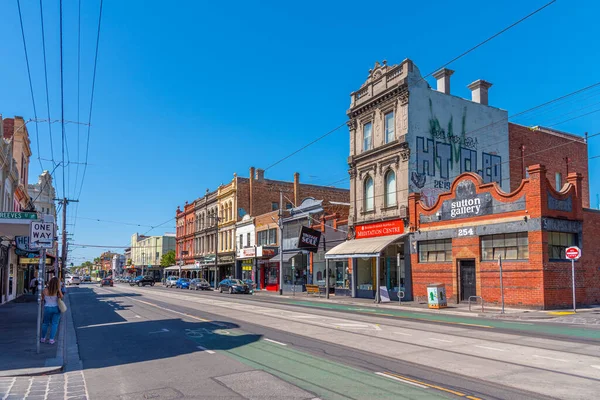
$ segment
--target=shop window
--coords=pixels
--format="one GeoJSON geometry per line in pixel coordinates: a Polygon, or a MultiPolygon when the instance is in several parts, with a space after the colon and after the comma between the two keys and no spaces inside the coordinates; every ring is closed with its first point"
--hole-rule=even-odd
{"type": "Polygon", "coordinates": [[[395,139],[394,124],[394,113],[393,111],[388,113],[384,115],[385,123],[385,144],[389,143],[395,139]]]}
{"type": "Polygon", "coordinates": [[[363,192],[364,200],[364,207],[365,211],[372,211],[374,208],[374,184],[373,179],[369,176],[365,179],[364,184],[364,188],[363,192]]]}
{"type": "Polygon", "coordinates": [[[372,146],[372,124],[373,123],[369,122],[363,126],[363,151],[371,150],[372,146]]]}
{"type": "Polygon", "coordinates": [[[273,202],[271,203],[272,211],[275,211],[279,209],[279,203],[275,202],[273,202]]]}
{"type": "Polygon", "coordinates": [[[548,232],[548,255],[549,259],[554,260],[566,260],[565,251],[568,247],[577,245],[577,235],[573,233],[557,232],[548,232]]]}
{"type": "Polygon", "coordinates": [[[395,173],[390,169],[385,176],[385,206],[387,207],[396,206],[396,177],[395,173]]]}
{"type": "Polygon", "coordinates": [[[500,234],[484,236],[481,237],[481,259],[490,261],[494,260],[498,260],[500,256],[505,260],[524,260],[529,258],[528,249],[528,236],[527,232],[519,232],[521,233],[500,234]]]}
{"type": "Polygon", "coordinates": [[[443,239],[439,240],[424,241],[419,242],[418,250],[419,254],[419,262],[450,262],[452,259],[452,239],[443,239]]]}

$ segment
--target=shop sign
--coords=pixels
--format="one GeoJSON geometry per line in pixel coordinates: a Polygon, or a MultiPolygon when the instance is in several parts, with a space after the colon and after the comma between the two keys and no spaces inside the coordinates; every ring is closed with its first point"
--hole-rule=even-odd
{"type": "Polygon", "coordinates": [[[306,226],[302,226],[300,234],[298,241],[298,248],[301,249],[307,250],[311,252],[317,252],[321,236],[321,232],[307,227],[306,226]]]}
{"type": "Polygon", "coordinates": [[[492,198],[490,193],[483,193],[477,194],[475,186],[473,182],[469,180],[465,180],[460,182],[457,186],[455,199],[443,201],[440,219],[445,220],[450,220],[473,217],[490,214],[493,212],[492,203],[492,198]]]}
{"type": "Polygon", "coordinates": [[[219,256],[219,264],[222,264],[233,263],[234,259],[235,258],[231,255],[226,255],[222,256],[219,256]]]}
{"type": "Polygon", "coordinates": [[[243,248],[242,251],[242,256],[245,257],[255,257],[256,253],[255,247],[250,247],[246,248],[243,248]]]}
{"type": "Polygon", "coordinates": [[[467,228],[461,228],[457,229],[457,236],[459,237],[470,236],[474,236],[475,234],[475,232],[473,228],[471,227],[467,228]]]}
{"type": "Polygon", "coordinates": [[[278,248],[274,247],[270,247],[260,246],[257,249],[256,253],[256,257],[263,258],[271,258],[278,254],[278,248]]]}
{"type": "MultiPolygon", "coordinates": [[[[15,239],[16,246],[17,250],[20,250],[25,253],[33,253],[38,254],[40,250],[36,249],[32,249],[29,244],[29,236],[16,236],[15,239]]],[[[24,254],[19,254],[22,255],[26,255],[24,254]]]]}
{"type": "MultiPolygon", "coordinates": [[[[35,258],[28,258],[20,257],[19,260],[19,264],[30,265],[35,264],[33,265],[37,265],[40,263],[40,259],[39,257],[35,258]]],[[[47,257],[46,257],[45,261],[46,265],[50,265],[51,263],[51,259],[47,257]]]]}
{"type": "Polygon", "coordinates": [[[400,234],[404,233],[404,222],[401,218],[396,220],[387,221],[361,225],[357,226],[355,230],[355,236],[357,239],[364,238],[378,237],[383,236],[400,234]]]}
{"type": "Polygon", "coordinates": [[[252,271],[253,265],[251,260],[246,260],[242,262],[242,271],[252,271]]]}

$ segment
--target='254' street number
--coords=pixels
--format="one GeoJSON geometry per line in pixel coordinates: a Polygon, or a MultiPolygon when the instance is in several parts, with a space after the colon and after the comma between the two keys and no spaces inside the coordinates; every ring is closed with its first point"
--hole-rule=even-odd
{"type": "Polygon", "coordinates": [[[472,236],[474,235],[474,231],[473,228],[461,228],[459,229],[458,230],[458,235],[459,237],[464,236],[472,236]]]}

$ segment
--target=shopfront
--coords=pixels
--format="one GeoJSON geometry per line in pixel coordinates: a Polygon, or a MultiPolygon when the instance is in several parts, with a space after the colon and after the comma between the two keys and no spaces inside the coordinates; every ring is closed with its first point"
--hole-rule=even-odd
{"type": "Polygon", "coordinates": [[[384,297],[396,302],[400,296],[407,300],[411,298],[412,294],[410,280],[410,261],[405,256],[408,252],[408,235],[404,231],[404,219],[386,221],[355,226],[355,239],[340,244],[326,253],[325,258],[329,263],[329,268],[336,271],[336,286],[339,278],[343,279],[353,297],[366,298],[372,298],[379,302],[384,291],[384,297]],[[338,276],[338,271],[347,271],[345,277],[343,273],[338,276]]]}
{"type": "Polygon", "coordinates": [[[239,249],[237,255],[236,265],[237,265],[235,277],[239,279],[246,280],[251,280],[255,283],[255,275],[254,270],[256,255],[256,247],[254,246],[239,249]]]}
{"type": "Polygon", "coordinates": [[[230,277],[234,277],[235,269],[235,253],[231,252],[232,253],[227,253],[219,254],[218,259],[218,263],[217,280],[219,281],[230,277]]]}
{"type": "Polygon", "coordinates": [[[261,246],[257,246],[256,271],[256,281],[258,290],[277,291],[279,290],[279,276],[278,247],[261,246]]]}

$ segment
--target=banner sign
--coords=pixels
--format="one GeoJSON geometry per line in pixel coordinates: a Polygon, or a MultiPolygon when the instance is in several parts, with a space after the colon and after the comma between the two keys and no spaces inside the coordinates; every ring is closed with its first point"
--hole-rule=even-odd
{"type": "Polygon", "coordinates": [[[393,220],[362,225],[357,226],[355,230],[355,235],[356,239],[365,238],[377,237],[391,235],[395,235],[404,233],[404,222],[401,218],[396,220],[393,220]]]}
{"type": "Polygon", "coordinates": [[[321,232],[312,229],[304,226],[302,226],[298,242],[298,248],[300,249],[307,250],[311,252],[317,252],[321,236],[321,232]]]}
{"type": "MultiPolygon", "coordinates": [[[[29,236],[16,236],[15,239],[17,249],[27,253],[33,253],[37,254],[39,253],[39,249],[34,249],[30,247],[29,240],[29,236]]],[[[24,254],[19,254],[22,255],[26,255],[24,254]]]]}

